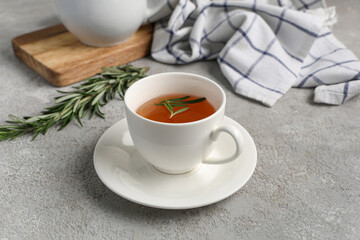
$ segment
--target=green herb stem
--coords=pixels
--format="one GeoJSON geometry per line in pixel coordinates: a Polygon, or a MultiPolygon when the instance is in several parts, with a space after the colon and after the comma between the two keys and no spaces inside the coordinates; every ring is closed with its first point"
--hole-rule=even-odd
{"type": "Polygon", "coordinates": [[[130,65],[121,65],[110,67],[102,68],[103,72],[87,79],[79,86],[74,87],[75,90],[67,92],[57,91],[63,95],[55,97],[55,105],[44,110],[37,116],[19,118],[13,115],[9,115],[10,120],[6,121],[8,125],[0,125],[0,141],[15,139],[25,134],[33,133],[33,141],[40,133],[45,135],[48,129],[55,125],[59,126],[59,131],[64,128],[75,118],[80,125],[83,126],[81,119],[88,115],[90,119],[95,115],[105,119],[105,114],[101,112],[100,108],[106,104],[117,95],[123,100],[126,90],[135,82],[144,77],[149,68],[137,68],[130,65]]]}

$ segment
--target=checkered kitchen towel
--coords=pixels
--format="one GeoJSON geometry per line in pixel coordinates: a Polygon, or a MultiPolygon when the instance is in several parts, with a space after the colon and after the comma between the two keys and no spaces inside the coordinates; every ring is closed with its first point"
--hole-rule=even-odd
{"type": "Polygon", "coordinates": [[[246,0],[224,1],[194,0],[167,0],[167,6],[156,16],[149,21],[159,20],[159,16],[168,16],[157,22],[153,39],[152,56],[155,60],[166,63],[183,64],[203,60],[217,59],[222,72],[231,84],[236,93],[257,100],[268,106],[272,106],[292,87],[316,87],[314,101],[320,103],[339,105],[356,95],[360,93],[360,62],[352,52],[341,44],[329,30],[329,26],[335,22],[335,12],[333,8],[324,8],[322,0],[246,0]]]}

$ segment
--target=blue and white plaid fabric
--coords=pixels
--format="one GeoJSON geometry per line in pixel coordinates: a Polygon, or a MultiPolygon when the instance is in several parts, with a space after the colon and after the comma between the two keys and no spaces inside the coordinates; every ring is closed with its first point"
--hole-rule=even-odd
{"type": "MultiPolygon", "coordinates": [[[[221,70],[232,86],[236,93],[257,100],[268,106],[272,106],[292,87],[315,87],[314,102],[339,105],[356,95],[360,93],[360,62],[352,52],[341,44],[333,35],[328,28],[335,20],[335,11],[331,8],[323,8],[322,0],[246,0],[240,1],[178,0],[168,0],[167,5],[161,12],[162,16],[168,16],[157,22],[153,39],[152,56],[157,61],[174,64],[184,64],[197,61],[217,59],[221,70]]],[[[156,20],[160,16],[155,16],[150,21],[156,20]]]]}

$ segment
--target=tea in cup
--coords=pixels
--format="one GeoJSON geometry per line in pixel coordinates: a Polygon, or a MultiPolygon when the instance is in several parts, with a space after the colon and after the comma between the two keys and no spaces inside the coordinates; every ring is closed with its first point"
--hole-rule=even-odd
{"type": "Polygon", "coordinates": [[[136,32],[143,22],[161,9],[165,4],[166,0],[137,0],[133,1],[129,0],[107,0],[103,1],[97,0],[54,0],[55,6],[62,22],[68,30],[84,44],[97,47],[103,47],[116,45],[121,43],[130,38],[132,34],[136,32]],[[153,7],[149,8],[148,5],[149,1],[153,7]]]}
{"type": "Polygon", "coordinates": [[[226,101],[226,95],[220,86],[212,80],[198,75],[178,72],[180,73],[162,73],[149,76],[142,79],[133,84],[126,92],[124,101],[129,132],[137,150],[143,157],[147,161],[159,171],[171,174],[181,174],[191,171],[201,164],[223,164],[237,159],[241,154],[243,147],[243,138],[238,129],[231,125],[224,125],[223,123],[226,101]],[[218,137],[223,132],[229,134],[235,142],[236,148],[231,157],[222,159],[212,159],[210,154],[218,137]],[[159,114],[161,118],[153,118],[159,114]]]}

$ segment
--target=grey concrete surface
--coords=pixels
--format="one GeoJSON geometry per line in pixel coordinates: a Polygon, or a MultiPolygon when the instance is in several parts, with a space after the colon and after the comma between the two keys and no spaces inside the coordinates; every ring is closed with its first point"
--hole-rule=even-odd
{"type": "MultiPolygon", "coordinates": [[[[104,109],[106,120],[97,118],[85,122],[83,129],[73,122],[61,132],[51,129],[48,134],[32,141],[30,136],[0,143],[0,239],[215,239],[360,239],[360,223],[359,219],[360,205],[360,97],[356,97],[340,107],[320,105],[312,103],[313,93],[311,89],[292,89],[271,109],[234,94],[215,62],[198,63],[184,66],[171,66],[157,63],[148,58],[133,62],[137,66],[151,66],[150,74],[169,71],[183,71],[197,73],[214,79],[225,89],[228,99],[226,115],[242,124],[254,138],[258,151],[258,165],[252,178],[244,187],[228,199],[212,205],[196,209],[177,211],[155,209],[141,206],[119,197],[102,184],[93,167],[92,156],[96,142],[105,130],[125,116],[123,102],[119,100],[109,103],[104,109]]],[[[4,123],[9,113],[20,116],[38,114],[43,107],[51,105],[56,89],[17,59],[11,50],[11,39],[21,34],[52,25],[59,22],[49,0],[0,0],[0,123],[4,123]]],[[[333,27],[336,36],[360,57],[359,0],[328,0],[328,5],[337,7],[339,23],[333,27]]]]}

